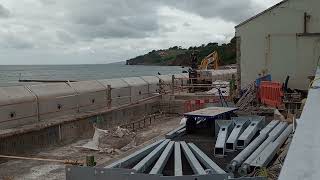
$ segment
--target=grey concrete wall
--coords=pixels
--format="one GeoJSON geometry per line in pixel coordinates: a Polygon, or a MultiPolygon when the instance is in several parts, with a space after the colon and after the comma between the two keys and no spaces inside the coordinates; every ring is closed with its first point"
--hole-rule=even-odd
{"type": "Polygon", "coordinates": [[[9,135],[5,134],[0,134],[0,153],[3,154],[22,155],[22,154],[31,152],[35,150],[39,151],[43,148],[47,148],[53,145],[70,143],[76,140],[87,138],[92,138],[94,131],[93,124],[95,123],[99,128],[108,129],[116,126],[125,125],[135,121],[141,118],[145,115],[156,114],[159,110],[160,96],[159,98],[155,98],[143,103],[135,104],[125,108],[121,108],[108,111],[96,116],[71,119],[67,121],[45,127],[39,128],[36,124],[33,130],[31,129],[25,132],[16,132],[9,135]]]}

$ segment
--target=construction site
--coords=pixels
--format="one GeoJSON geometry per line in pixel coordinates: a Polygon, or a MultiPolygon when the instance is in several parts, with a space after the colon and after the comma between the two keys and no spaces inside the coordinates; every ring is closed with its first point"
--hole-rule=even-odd
{"type": "Polygon", "coordinates": [[[133,180],[184,179],[189,180],[268,180],[317,179],[319,163],[318,156],[318,139],[320,135],[317,130],[319,123],[316,119],[316,111],[319,107],[319,82],[320,74],[318,62],[320,58],[319,39],[320,26],[318,20],[320,13],[313,8],[320,3],[315,0],[301,4],[296,0],[285,0],[254,17],[236,26],[237,50],[237,65],[219,67],[219,54],[214,51],[202,60],[199,66],[196,51],[190,59],[192,65],[187,73],[72,82],[69,81],[10,87],[0,87],[0,179],[8,180],[23,179],[33,179],[100,180],[104,179],[133,180]],[[274,23],[282,20],[282,16],[292,23],[274,23]],[[260,28],[260,21],[264,22],[266,28],[260,28]],[[252,53],[252,47],[257,48],[252,53]]]}

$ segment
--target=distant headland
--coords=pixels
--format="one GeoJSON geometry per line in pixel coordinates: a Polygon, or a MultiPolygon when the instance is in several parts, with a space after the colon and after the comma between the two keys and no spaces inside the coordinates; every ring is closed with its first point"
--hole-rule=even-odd
{"type": "Polygon", "coordinates": [[[174,66],[190,66],[190,56],[193,51],[197,51],[198,55],[198,60],[200,64],[201,60],[213,51],[217,51],[219,55],[220,59],[220,65],[224,65],[233,64],[236,62],[236,41],[234,37],[228,44],[223,44],[219,45],[218,43],[209,43],[206,45],[204,44],[198,47],[190,47],[187,49],[181,48],[180,46],[176,46],[168,48],[169,49],[154,50],[146,54],[135,57],[126,61],[126,65],[153,65],[174,66]]]}

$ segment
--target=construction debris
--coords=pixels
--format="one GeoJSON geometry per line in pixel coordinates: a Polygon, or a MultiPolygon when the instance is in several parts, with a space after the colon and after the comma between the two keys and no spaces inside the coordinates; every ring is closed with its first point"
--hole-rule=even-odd
{"type": "Polygon", "coordinates": [[[124,136],[127,136],[132,134],[128,129],[122,128],[119,126],[117,126],[116,129],[112,134],[113,137],[119,137],[120,138],[124,136]]]}
{"type": "Polygon", "coordinates": [[[76,146],[76,147],[90,150],[99,151],[100,138],[104,136],[109,132],[108,130],[104,130],[94,127],[95,130],[94,135],[92,139],[92,140],[81,146],[76,146]]]}
{"type": "Polygon", "coordinates": [[[255,83],[251,83],[247,88],[247,89],[236,104],[237,107],[241,110],[246,110],[256,98],[256,94],[255,83]]]}
{"type": "Polygon", "coordinates": [[[110,130],[103,130],[95,127],[95,132],[93,137],[92,140],[81,146],[76,146],[76,147],[88,150],[92,150],[102,152],[100,153],[105,153],[109,154],[118,153],[120,148],[121,150],[123,147],[125,151],[135,146],[135,133],[129,130],[118,126],[110,130]]]}

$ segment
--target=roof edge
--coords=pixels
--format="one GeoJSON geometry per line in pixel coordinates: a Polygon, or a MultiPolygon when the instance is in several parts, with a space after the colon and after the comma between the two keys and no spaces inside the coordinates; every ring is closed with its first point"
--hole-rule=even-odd
{"type": "Polygon", "coordinates": [[[246,20],[235,26],[235,28],[237,28],[249,22],[254,19],[255,19],[260,16],[273,9],[283,4],[284,3],[290,1],[288,0],[284,0],[272,6],[265,10],[246,20]]]}

